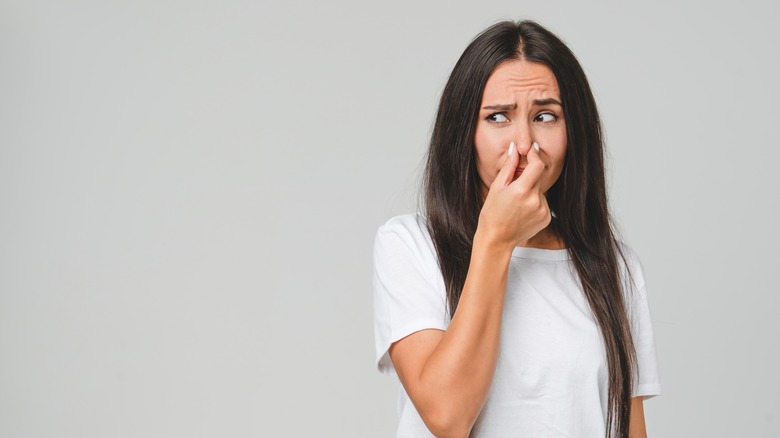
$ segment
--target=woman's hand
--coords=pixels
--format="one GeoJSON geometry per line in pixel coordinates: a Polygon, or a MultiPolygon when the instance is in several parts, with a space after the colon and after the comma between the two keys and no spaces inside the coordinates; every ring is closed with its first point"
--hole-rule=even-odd
{"type": "Polygon", "coordinates": [[[512,248],[533,237],[551,222],[551,213],[545,196],[542,192],[540,181],[545,166],[538,153],[538,146],[535,142],[527,154],[528,164],[517,179],[513,181],[520,162],[520,152],[511,142],[504,164],[491,185],[480,214],[477,232],[491,244],[512,248]]]}

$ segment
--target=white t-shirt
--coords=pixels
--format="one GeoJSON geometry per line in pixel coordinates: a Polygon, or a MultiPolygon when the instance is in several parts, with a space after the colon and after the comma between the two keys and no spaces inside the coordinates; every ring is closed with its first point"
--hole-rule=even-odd
{"type": "MultiPolygon", "coordinates": [[[[482,410],[472,430],[472,437],[487,438],[516,436],[539,437],[604,437],[606,428],[608,377],[605,349],[600,331],[581,288],[574,266],[566,249],[552,250],[516,247],[509,265],[498,360],[493,382],[482,410]]],[[[445,287],[434,247],[421,214],[408,214],[391,218],[377,233],[374,248],[374,308],[377,363],[380,372],[396,374],[387,351],[392,343],[422,329],[447,329],[449,322],[445,287]]],[[[638,359],[638,375],[631,396],[653,397],[661,393],[651,318],[647,302],[642,266],[629,246],[623,245],[636,290],[628,292],[629,315],[638,359]]],[[[406,438],[433,437],[401,385],[398,400],[399,429],[396,436],[406,438]]]]}

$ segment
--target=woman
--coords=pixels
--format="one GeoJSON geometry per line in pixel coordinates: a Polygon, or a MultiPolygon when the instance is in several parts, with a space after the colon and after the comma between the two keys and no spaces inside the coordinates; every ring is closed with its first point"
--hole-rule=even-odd
{"type": "Polygon", "coordinates": [[[391,219],[378,231],[375,243],[374,299],[378,368],[384,372],[396,372],[402,385],[399,397],[399,437],[551,437],[646,436],[642,399],[660,394],[654,342],[641,265],[629,247],[615,240],[607,204],[603,159],[603,142],[597,109],[586,78],[576,58],[557,37],[533,21],[501,22],[485,30],[468,46],[454,68],[442,95],[430,145],[425,176],[425,214],[405,215],[391,219]]]}

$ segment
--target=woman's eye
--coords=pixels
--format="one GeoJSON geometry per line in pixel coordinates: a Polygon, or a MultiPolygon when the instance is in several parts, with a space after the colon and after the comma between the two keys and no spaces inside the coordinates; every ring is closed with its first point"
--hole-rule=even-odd
{"type": "Polygon", "coordinates": [[[509,120],[508,119],[505,114],[501,113],[495,113],[488,116],[487,120],[494,123],[505,123],[509,120]]]}
{"type": "Polygon", "coordinates": [[[549,122],[553,122],[557,120],[557,116],[555,114],[549,113],[542,113],[538,115],[534,118],[538,121],[544,122],[545,123],[549,122]]]}

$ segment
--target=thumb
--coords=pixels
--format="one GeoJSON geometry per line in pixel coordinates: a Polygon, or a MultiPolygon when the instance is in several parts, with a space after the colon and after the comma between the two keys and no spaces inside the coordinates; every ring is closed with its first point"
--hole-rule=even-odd
{"type": "Polygon", "coordinates": [[[514,142],[511,142],[506,155],[504,163],[494,181],[494,184],[499,183],[502,187],[512,183],[515,172],[520,160],[519,153],[514,142]]]}

